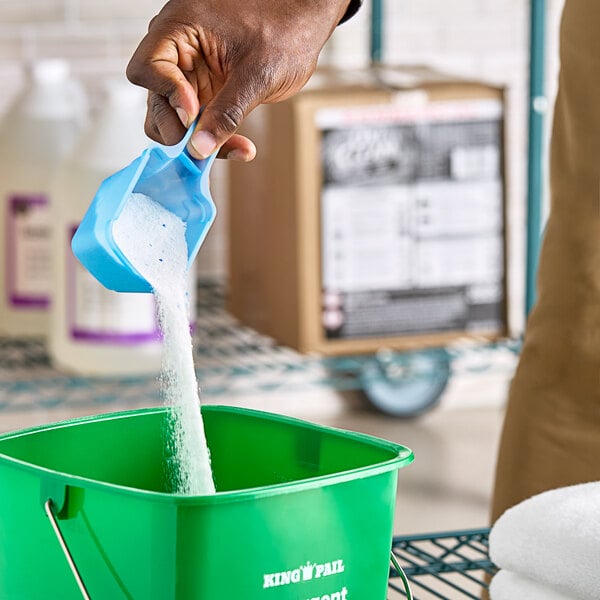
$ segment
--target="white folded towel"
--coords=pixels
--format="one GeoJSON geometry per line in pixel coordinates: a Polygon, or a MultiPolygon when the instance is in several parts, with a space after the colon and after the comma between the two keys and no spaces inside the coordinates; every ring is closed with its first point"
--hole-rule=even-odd
{"type": "Polygon", "coordinates": [[[524,576],[502,569],[494,577],[491,582],[489,591],[491,600],[575,600],[573,596],[568,596],[552,589],[524,576]]]}
{"type": "Polygon", "coordinates": [[[528,499],[508,510],[500,517],[491,530],[489,541],[490,558],[499,567],[526,577],[555,590],[582,600],[600,600],[600,481],[550,490],[528,499]]]}

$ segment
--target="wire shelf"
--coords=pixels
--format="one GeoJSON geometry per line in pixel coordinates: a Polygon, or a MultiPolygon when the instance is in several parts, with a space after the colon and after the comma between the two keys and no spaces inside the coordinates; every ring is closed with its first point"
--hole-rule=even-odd
{"type": "MultiPolygon", "coordinates": [[[[474,529],[452,532],[394,537],[392,550],[410,582],[414,600],[430,600],[439,599],[446,600],[473,599],[480,600],[483,591],[487,589],[487,579],[496,572],[496,568],[488,557],[488,529],[474,529]]],[[[399,575],[393,567],[390,572],[389,592],[388,600],[407,598],[399,575]]]]}
{"type": "MultiPolygon", "coordinates": [[[[208,281],[200,283],[197,294],[199,319],[194,341],[195,360],[199,382],[204,397],[239,396],[282,392],[302,392],[326,389],[344,391],[362,390],[361,375],[366,364],[373,361],[373,354],[327,358],[301,354],[278,344],[273,340],[239,324],[225,309],[223,284],[208,281]]],[[[0,411],[34,411],[40,409],[98,406],[109,410],[112,405],[128,406],[161,404],[160,392],[155,377],[91,378],[68,375],[53,369],[42,339],[20,340],[0,337],[0,411]]],[[[511,345],[476,345],[473,349],[472,344],[449,351],[453,364],[452,373],[486,371],[492,363],[498,363],[497,356],[504,357],[501,370],[512,372],[515,350],[511,345]]],[[[401,381],[410,381],[411,375],[401,370],[401,381]]],[[[392,367],[402,366],[401,356],[397,365],[393,362],[392,367]]]]}

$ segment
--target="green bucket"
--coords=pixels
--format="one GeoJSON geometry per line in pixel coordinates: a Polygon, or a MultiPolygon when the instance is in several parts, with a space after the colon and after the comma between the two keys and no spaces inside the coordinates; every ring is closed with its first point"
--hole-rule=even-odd
{"type": "Polygon", "coordinates": [[[202,409],[218,494],[211,496],[179,496],[167,492],[164,470],[164,434],[168,412],[164,409],[146,409],[78,419],[0,436],[0,600],[62,599],[132,600],[384,600],[386,595],[398,468],[411,464],[414,455],[407,448],[366,435],[332,429],[281,416],[229,407],[206,406],[202,409]]]}

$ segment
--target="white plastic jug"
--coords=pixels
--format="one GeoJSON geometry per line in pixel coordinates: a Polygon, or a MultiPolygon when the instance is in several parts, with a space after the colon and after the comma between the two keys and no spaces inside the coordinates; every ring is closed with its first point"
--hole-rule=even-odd
{"type": "MultiPolygon", "coordinates": [[[[54,204],[53,269],[53,287],[55,294],[52,313],[49,349],[53,364],[61,369],[85,375],[134,375],[160,372],[162,344],[158,329],[153,295],[149,293],[119,293],[106,289],[78,262],[71,250],[71,239],[102,181],[125,166],[141,153],[149,141],[143,131],[145,108],[145,93],[140,89],[133,86],[123,79],[106,81],[106,98],[101,111],[89,129],[84,132],[56,178],[54,192],[59,201],[54,204]]],[[[195,278],[190,275],[190,290],[195,289],[195,278]]],[[[191,297],[190,306],[195,306],[191,297]]]]}
{"type": "Polygon", "coordinates": [[[68,65],[63,59],[39,60],[30,67],[28,84],[9,108],[0,126],[0,246],[3,256],[0,262],[0,334],[16,336],[44,335],[48,332],[51,297],[50,253],[51,219],[51,182],[61,162],[72,147],[83,124],[86,112],[86,102],[82,87],[71,77],[68,65]]]}

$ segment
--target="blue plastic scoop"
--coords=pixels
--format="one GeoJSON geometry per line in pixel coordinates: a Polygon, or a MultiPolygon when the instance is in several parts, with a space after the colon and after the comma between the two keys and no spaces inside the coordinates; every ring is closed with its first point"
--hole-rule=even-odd
{"type": "Polygon", "coordinates": [[[216,209],[211,197],[209,187],[209,172],[217,153],[203,160],[196,160],[187,153],[186,146],[194,130],[195,123],[189,129],[180,143],[174,146],[164,146],[154,142],[136,159],[128,166],[103,181],[72,240],[72,248],[75,255],[87,270],[101,283],[109,289],[121,292],[152,292],[151,285],[135,270],[114,240],[112,229],[132,193],[140,193],[150,197],[181,218],[186,224],[186,238],[188,249],[188,267],[193,262],[216,215],[216,209]]]}

